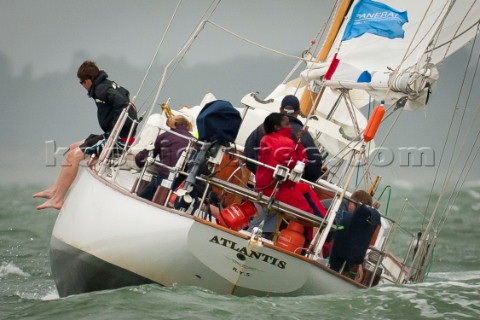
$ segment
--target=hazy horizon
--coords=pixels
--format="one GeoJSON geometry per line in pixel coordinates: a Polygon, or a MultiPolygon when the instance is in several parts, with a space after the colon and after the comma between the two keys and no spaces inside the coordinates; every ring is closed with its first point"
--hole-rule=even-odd
{"type": "MultiPolygon", "coordinates": [[[[88,97],[76,78],[77,66],[86,59],[93,60],[115,80],[135,94],[176,5],[170,1],[101,1],[65,2],[56,0],[28,1],[3,1],[0,16],[0,74],[1,84],[0,121],[2,138],[0,145],[5,151],[0,166],[1,184],[20,183],[52,183],[57,175],[62,158],[57,156],[57,167],[46,167],[50,153],[46,141],[55,141],[57,148],[85,138],[89,133],[99,133],[94,102],[88,97]]],[[[262,49],[250,46],[235,38],[224,35],[212,26],[208,26],[169,80],[162,100],[172,96],[173,106],[199,104],[205,93],[212,92],[219,98],[228,100],[240,108],[240,99],[249,92],[258,91],[261,98],[268,95],[296,63],[294,59],[271,55],[262,49]]],[[[377,169],[385,181],[407,181],[426,186],[433,181],[436,167],[414,166],[402,167],[398,161],[398,148],[433,148],[437,164],[457,97],[451,93],[450,87],[458,87],[462,82],[464,64],[470,52],[464,48],[445,61],[441,68],[441,78],[428,106],[415,112],[403,112],[395,128],[390,130],[391,120],[384,124],[377,135],[380,142],[388,134],[387,147],[392,149],[397,160],[390,166],[377,169]]],[[[228,0],[221,3],[214,15],[213,20],[253,40],[275,49],[298,56],[322,28],[333,1],[324,2],[325,12],[314,12],[318,4],[315,0],[301,2],[283,1],[236,1],[228,0]],[[275,3],[275,13],[272,17],[272,7],[275,3]]],[[[136,105],[145,108],[149,97],[162,73],[162,69],[192,31],[210,1],[187,1],[181,6],[151,74],[136,105]]],[[[469,176],[470,181],[480,181],[480,169],[477,161],[469,176]]],[[[473,91],[469,104],[474,105],[480,101],[480,91],[473,91]]]]}

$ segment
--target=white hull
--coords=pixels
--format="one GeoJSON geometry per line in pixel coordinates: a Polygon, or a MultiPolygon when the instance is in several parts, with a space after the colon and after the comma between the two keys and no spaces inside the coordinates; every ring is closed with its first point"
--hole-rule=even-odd
{"type": "MultiPolygon", "coordinates": [[[[106,146],[97,163],[98,175],[89,169],[82,170],[71,188],[53,230],[50,252],[53,276],[61,296],[151,282],[166,286],[177,284],[203,287],[222,294],[249,295],[294,295],[339,293],[386,283],[393,284],[424,282],[429,269],[437,236],[453,206],[450,199],[442,217],[438,216],[447,183],[453,182],[455,167],[449,168],[436,205],[430,216],[421,213],[423,221],[417,226],[405,228],[399,224],[412,212],[415,216],[420,212],[407,201],[394,219],[387,216],[392,188],[387,184],[376,200],[386,203],[385,216],[365,203],[337,224],[334,220],[343,200],[348,199],[354,176],[361,177],[354,186],[368,191],[370,197],[376,192],[381,178],[369,170],[382,151],[376,149],[372,139],[381,123],[397,110],[423,108],[439,75],[437,67],[449,55],[460,48],[476,35],[480,5],[476,1],[455,5],[454,1],[380,1],[380,10],[360,1],[344,0],[336,6],[328,36],[316,57],[307,50],[300,61],[307,62],[307,67],[298,79],[285,79],[264,101],[251,93],[242,99],[243,124],[235,136],[224,127],[231,123],[220,117],[207,125],[202,117],[197,131],[224,128],[231,148],[217,149],[225,137],[214,130],[200,143],[191,168],[181,161],[170,169],[172,176],[188,176],[183,191],[186,195],[196,180],[204,181],[209,187],[222,189],[224,199],[230,195],[251,202],[286,220],[295,221],[308,228],[317,229],[306,257],[278,248],[270,242],[254,243],[249,233],[233,231],[206,220],[146,201],[126,191],[133,181],[122,183],[117,164],[130,159],[111,154],[106,146]],[[310,186],[333,203],[324,219],[291,206],[275,201],[248,187],[242,162],[251,160],[240,154],[247,138],[267,114],[279,110],[280,103],[287,94],[297,94],[303,114],[313,116],[304,122],[322,153],[324,167],[330,170],[310,186]],[[389,106],[367,120],[357,108],[366,105],[372,106],[375,99],[389,106]],[[366,31],[361,28],[352,33],[355,25],[369,26],[371,17],[375,17],[393,33],[386,36],[375,23],[366,31]],[[333,271],[325,264],[319,262],[326,244],[332,246],[329,258],[333,271]],[[202,177],[201,165],[207,163],[212,171],[202,177]],[[222,164],[224,156],[236,156],[237,165],[231,165],[231,158],[222,164]],[[113,169],[115,184],[106,180],[113,169]],[[357,278],[358,282],[345,277],[341,273],[357,278]],[[224,178],[215,176],[224,169],[224,178]]],[[[182,59],[207,22],[208,18],[201,21],[182,50],[166,65],[148,115],[157,106],[163,89],[172,67],[182,59]]],[[[139,140],[130,150],[141,150],[152,143],[163,126],[164,117],[158,116],[148,120],[139,140]]],[[[194,121],[206,103],[217,99],[208,93],[199,107],[180,111],[194,121]]],[[[275,176],[278,181],[285,179],[297,180],[301,175],[278,167],[275,176]]],[[[459,174],[454,187],[461,186],[473,164],[469,156],[465,163],[466,174],[459,174]]],[[[106,145],[113,146],[123,122],[121,116],[106,145]]],[[[239,213],[234,221],[242,224],[223,223],[234,228],[244,226],[250,217],[239,213]]],[[[257,227],[253,239],[272,233],[263,226],[266,218],[257,227]]],[[[210,205],[210,194],[205,190],[201,203],[210,205]]],[[[284,229],[277,223],[274,236],[281,236],[284,229]]],[[[457,134],[469,134],[473,127],[464,132],[459,128],[457,134]]],[[[164,179],[166,189],[173,179],[164,179]]],[[[304,245],[291,243],[294,250],[304,245]]],[[[162,107],[165,114],[169,99],[162,107]]],[[[464,146],[452,152],[463,152],[464,146]]],[[[287,78],[295,73],[298,63],[287,78]]],[[[470,110],[466,106],[457,110],[470,110]]]]}
{"type": "MultiPolygon", "coordinates": [[[[108,265],[118,267],[126,272],[165,286],[170,286],[174,284],[200,286],[222,294],[249,295],[296,295],[338,293],[365,287],[332,271],[328,267],[267,244],[255,247],[251,253],[248,249],[249,236],[232,231],[217,225],[140,199],[110,185],[96,177],[90,170],[83,170],[79,175],[57,219],[52,236],[51,249],[52,267],[57,287],[61,282],[64,286],[59,295],[69,295],[90,290],[81,283],[88,283],[92,279],[80,279],[86,273],[78,272],[65,272],[64,259],[57,258],[61,253],[63,247],[74,248],[77,252],[72,259],[91,257],[108,265]],[[77,283],[73,288],[68,288],[68,282],[77,283]],[[76,277],[76,279],[61,279],[64,277],[76,277]]],[[[120,281],[119,286],[125,285],[120,281]]]]}

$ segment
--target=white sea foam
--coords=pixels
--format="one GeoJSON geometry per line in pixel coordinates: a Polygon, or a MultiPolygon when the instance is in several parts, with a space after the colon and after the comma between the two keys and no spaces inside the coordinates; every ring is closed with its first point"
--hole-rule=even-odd
{"type": "MultiPolygon", "coordinates": [[[[463,281],[480,280],[480,270],[476,270],[478,271],[458,272],[440,272],[430,273],[429,276],[430,279],[438,280],[459,281],[463,281]]],[[[435,283],[437,283],[436,280],[435,283]]]]}
{"type": "Polygon", "coordinates": [[[464,186],[467,187],[471,188],[475,188],[480,187],[480,180],[472,180],[474,181],[469,181],[465,182],[464,186]]]}
{"type": "Polygon", "coordinates": [[[55,289],[53,289],[53,290],[49,292],[44,296],[40,300],[47,301],[59,299],[59,295],[57,290],[55,289]]]}
{"type": "Polygon", "coordinates": [[[468,192],[472,198],[476,199],[480,199],[480,192],[470,189],[469,191],[468,189],[468,192]]]}
{"type": "Polygon", "coordinates": [[[455,212],[459,212],[460,211],[460,207],[456,205],[450,205],[450,210],[455,212]]]}
{"type": "Polygon", "coordinates": [[[394,180],[392,184],[393,185],[398,188],[407,189],[407,190],[414,189],[415,185],[415,184],[410,181],[405,180],[401,180],[397,179],[398,180],[394,180]]]}
{"type": "Polygon", "coordinates": [[[0,279],[5,277],[9,275],[17,275],[25,277],[30,277],[30,273],[25,272],[18,267],[12,262],[2,262],[2,264],[0,267],[0,279]]]}
{"type": "Polygon", "coordinates": [[[60,299],[57,290],[54,288],[48,288],[47,287],[48,291],[41,290],[40,291],[38,286],[34,286],[32,287],[26,287],[21,291],[16,291],[15,294],[21,298],[24,299],[35,300],[48,301],[60,299]]]}

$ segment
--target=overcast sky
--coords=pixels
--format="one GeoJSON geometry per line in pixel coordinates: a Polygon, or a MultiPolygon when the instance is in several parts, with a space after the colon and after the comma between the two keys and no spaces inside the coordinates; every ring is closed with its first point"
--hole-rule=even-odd
{"type": "MultiPolygon", "coordinates": [[[[1,0],[1,51],[10,57],[17,73],[27,66],[31,65],[34,75],[55,71],[65,71],[74,60],[74,54],[82,51],[94,57],[109,56],[122,59],[143,69],[150,60],[178,3],[176,0],[143,0],[139,1],[125,0],[85,0],[81,1],[65,0],[19,0],[13,1],[1,0]]],[[[291,1],[281,0],[223,0],[216,9],[212,20],[250,39],[279,50],[297,54],[297,50],[306,48],[321,28],[325,15],[329,13],[334,1],[322,1],[325,10],[318,10],[318,1],[312,0],[291,1]]],[[[162,48],[161,56],[171,58],[199,22],[213,0],[182,0],[166,40],[167,45],[162,48]]],[[[235,45],[223,45],[218,41],[220,54],[215,55],[215,59],[227,59],[234,55],[256,54],[250,49],[235,45]]],[[[212,52],[188,56],[189,62],[196,63],[212,60],[212,52]]],[[[221,32],[215,31],[201,37],[222,36],[221,32]]],[[[199,49],[206,45],[215,46],[215,41],[209,41],[209,45],[202,41],[199,49]]]]}
{"type": "MultiPolygon", "coordinates": [[[[94,105],[76,79],[77,66],[85,59],[95,60],[115,80],[135,93],[177,4],[174,0],[129,1],[125,0],[41,0],[0,0],[0,72],[2,98],[0,102],[0,146],[6,151],[0,165],[1,183],[52,183],[58,171],[58,167],[52,168],[45,165],[49,157],[45,141],[55,140],[59,147],[84,138],[90,133],[99,132],[94,105]]],[[[182,65],[183,71],[194,70],[202,75],[187,84],[188,77],[179,78],[172,86],[192,94],[185,97],[186,103],[199,103],[203,93],[211,91],[206,85],[216,86],[218,95],[233,99],[233,104],[240,107],[239,98],[253,90],[248,85],[259,85],[264,97],[280,82],[295,62],[287,58],[272,57],[263,50],[250,46],[210,26],[201,35],[182,65]],[[225,71],[214,73],[222,79],[211,81],[209,69],[221,64],[225,71]],[[272,69],[265,63],[272,59],[284,66],[272,69]]],[[[333,0],[326,1],[312,0],[291,1],[281,0],[224,0],[215,11],[212,20],[245,37],[279,51],[298,56],[320,32],[333,5],[333,0]]],[[[441,109],[443,104],[455,105],[455,97],[448,94],[449,82],[442,79],[439,92],[427,109],[403,116],[398,128],[392,132],[393,146],[398,147],[403,139],[405,146],[429,146],[430,141],[443,139],[450,109],[441,109]]],[[[208,0],[183,0],[160,53],[157,72],[178,50],[198,23],[212,1],[208,0]]],[[[462,50],[444,64],[449,78],[457,84],[462,80],[464,65],[457,64],[468,58],[468,50],[462,50]]],[[[401,168],[388,168],[394,180],[406,177],[401,168]]],[[[477,89],[471,103],[478,104],[479,94],[477,89]]],[[[415,167],[413,175],[420,175],[423,169],[415,167]]],[[[472,178],[478,178],[478,167],[472,178]]]]}

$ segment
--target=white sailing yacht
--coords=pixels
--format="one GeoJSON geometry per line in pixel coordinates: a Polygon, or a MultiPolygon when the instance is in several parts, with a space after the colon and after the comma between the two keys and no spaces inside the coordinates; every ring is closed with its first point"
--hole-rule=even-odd
{"type": "MultiPolygon", "coordinates": [[[[400,284],[421,282],[426,278],[438,233],[446,219],[437,216],[437,208],[413,231],[400,224],[409,217],[402,210],[394,218],[367,206],[353,214],[371,224],[372,217],[378,215],[380,223],[367,238],[352,230],[347,242],[363,248],[351,254],[361,255],[358,274],[346,274],[343,269],[334,271],[322,249],[340,229],[334,219],[343,199],[348,199],[353,190],[352,175],[360,175],[366,190],[388,210],[388,199],[382,198],[380,178],[370,171],[370,164],[375,153],[374,133],[385,118],[401,110],[416,110],[425,106],[441,73],[440,65],[450,55],[476,37],[480,26],[480,1],[426,0],[344,0],[337,3],[328,35],[319,52],[305,52],[299,60],[305,67],[296,78],[280,83],[272,93],[262,100],[254,93],[245,94],[237,111],[242,121],[235,139],[220,144],[207,140],[190,139],[191,147],[198,143],[200,150],[194,157],[197,166],[188,167],[186,159],[170,169],[172,178],[187,178],[183,188],[169,189],[171,183],[164,183],[155,202],[137,197],[140,184],[150,174],[145,170],[134,170],[127,161],[133,152],[153,142],[150,129],[169,130],[162,124],[169,112],[182,113],[195,119],[218,101],[205,87],[205,100],[194,108],[170,111],[166,103],[158,110],[158,98],[165,86],[171,66],[181,58],[209,20],[202,21],[176,57],[165,67],[154,102],[137,137],[137,144],[122,153],[112,152],[114,133],[97,161],[81,170],[70,190],[53,229],[50,246],[52,273],[60,296],[155,282],[163,286],[182,285],[199,286],[222,294],[270,296],[312,295],[345,292],[385,284],[400,284]],[[251,160],[242,154],[246,138],[270,112],[278,112],[281,99],[290,94],[298,96],[305,117],[302,121],[320,148],[330,171],[314,183],[304,180],[319,197],[333,198],[326,217],[318,217],[266,196],[254,189],[254,177],[244,165],[251,160]],[[252,228],[247,228],[246,220],[267,211],[273,213],[278,221],[273,239],[263,237],[264,221],[252,228]],[[220,196],[222,213],[230,219],[228,224],[209,215],[208,192],[214,189],[220,196]],[[292,238],[304,236],[295,230],[294,225],[314,230],[310,244],[297,244],[292,238]],[[194,202],[190,186],[200,183],[206,188],[194,202]],[[171,202],[172,194],[184,199],[189,206],[178,208],[171,202]],[[379,105],[368,120],[360,108],[370,108],[373,101],[379,105]],[[197,169],[201,163],[209,168],[208,173],[197,169]],[[244,206],[254,207],[248,215],[244,206]]],[[[293,171],[277,169],[278,180],[299,179],[293,171]]],[[[117,124],[117,129],[123,125],[125,112],[117,124]]],[[[464,167],[471,166],[472,159],[464,167]]]]}

